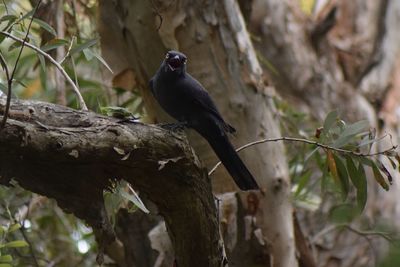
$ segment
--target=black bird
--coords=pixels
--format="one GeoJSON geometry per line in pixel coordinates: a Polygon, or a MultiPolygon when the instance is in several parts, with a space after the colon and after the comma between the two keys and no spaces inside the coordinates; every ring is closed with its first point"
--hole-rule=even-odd
{"type": "Polygon", "coordinates": [[[207,140],[215,152],[238,186],[242,190],[250,190],[259,188],[254,178],[237,154],[234,148],[228,138],[228,133],[232,133],[236,130],[224,121],[217,109],[213,101],[208,93],[199,82],[186,72],[186,67],[187,57],[182,53],[175,51],[169,51],[157,72],[150,81],[150,87],[154,96],[165,111],[179,122],[190,128],[194,129],[207,140]]]}

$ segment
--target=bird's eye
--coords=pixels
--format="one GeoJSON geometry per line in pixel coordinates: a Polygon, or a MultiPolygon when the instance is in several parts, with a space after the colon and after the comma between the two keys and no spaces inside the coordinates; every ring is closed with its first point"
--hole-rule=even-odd
{"type": "Polygon", "coordinates": [[[166,59],[168,59],[170,55],[169,54],[168,52],[166,55],[166,59]]]}
{"type": "Polygon", "coordinates": [[[187,60],[186,58],[182,58],[181,61],[183,64],[186,64],[187,60]]]}

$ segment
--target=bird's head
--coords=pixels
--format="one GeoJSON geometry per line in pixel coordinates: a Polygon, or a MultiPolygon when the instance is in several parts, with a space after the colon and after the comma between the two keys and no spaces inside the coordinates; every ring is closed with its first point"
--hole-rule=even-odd
{"type": "Polygon", "coordinates": [[[178,75],[184,73],[186,69],[186,67],[187,57],[182,53],[175,51],[172,50],[168,52],[167,53],[164,61],[165,65],[165,71],[170,73],[174,73],[178,75]]]}

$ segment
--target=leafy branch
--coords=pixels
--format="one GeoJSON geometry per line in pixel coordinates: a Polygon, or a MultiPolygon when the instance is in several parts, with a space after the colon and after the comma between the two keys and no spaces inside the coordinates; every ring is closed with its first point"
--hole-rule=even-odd
{"type": "MultiPolygon", "coordinates": [[[[382,161],[382,156],[387,158],[388,163],[390,163],[394,171],[400,169],[400,157],[396,150],[398,146],[393,144],[388,148],[382,151],[374,152],[360,152],[361,148],[371,151],[372,145],[389,136],[392,142],[391,135],[387,134],[379,138],[375,138],[375,130],[368,129],[369,125],[367,121],[359,121],[352,124],[347,124],[339,118],[337,111],[332,111],[327,116],[322,127],[318,128],[315,133],[316,140],[311,140],[303,138],[288,137],[268,138],[252,142],[238,148],[237,152],[259,144],[282,141],[285,142],[295,142],[316,146],[305,158],[304,164],[313,154],[322,173],[322,180],[321,184],[323,191],[326,185],[326,177],[330,176],[340,190],[343,202],[345,201],[350,191],[350,183],[354,186],[356,193],[358,210],[357,213],[362,211],[365,206],[367,198],[367,176],[365,170],[365,166],[372,169],[372,174],[378,184],[385,190],[389,190],[389,186],[393,180],[392,175],[382,161]],[[325,157],[319,153],[314,153],[321,149],[325,152],[325,157]]],[[[309,181],[312,172],[306,170],[294,174],[299,177],[295,196],[299,196],[301,192],[309,193],[309,190],[303,190],[309,181]]],[[[221,164],[219,161],[209,172],[211,176],[221,164]]]]}
{"type": "Polygon", "coordinates": [[[27,41],[32,24],[35,15],[41,3],[41,0],[39,0],[34,10],[28,26],[26,34],[24,38],[21,43],[22,43],[21,47],[12,71],[10,76],[8,68],[3,57],[2,56],[0,57],[1,61],[1,64],[6,73],[8,87],[7,100],[4,114],[2,122],[0,126],[0,129],[3,129],[6,123],[8,116],[11,101],[12,85],[16,71],[23,50],[27,41]]]}
{"type": "MultiPolygon", "coordinates": [[[[385,155],[396,150],[398,146],[394,145],[391,147],[385,150],[373,153],[363,153],[345,149],[338,148],[307,139],[290,137],[281,137],[277,138],[268,138],[255,141],[244,145],[236,149],[237,152],[239,152],[250,147],[260,144],[272,142],[282,141],[293,142],[297,142],[309,144],[328,150],[334,151],[345,154],[350,154],[351,156],[362,157],[369,157],[381,155],[385,155]]],[[[220,160],[209,172],[208,175],[212,175],[221,164],[220,160]]]]}
{"type": "MultiPolygon", "coordinates": [[[[84,110],[88,110],[87,106],[78,88],[71,78],[69,76],[61,65],[51,56],[50,55],[39,48],[28,42],[27,43],[26,41],[25,46],[35,51],[43,56],[49,60],[61,73],[66,79],[67,81],[72,87],[74,91],[78,98],[78,100],[83,111],[84,110]]],[[[22,43],[25,42],[21,39],[9,33],[4,31],[0,31],[0,34],[12,39],[18,42],[22,43]]]]}

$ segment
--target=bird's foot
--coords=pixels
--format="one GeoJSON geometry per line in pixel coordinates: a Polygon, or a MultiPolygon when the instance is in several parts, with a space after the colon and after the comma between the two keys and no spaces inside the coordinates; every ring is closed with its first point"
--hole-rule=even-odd
{"type": "Polygon", "coordinates": [[[141,118],[139,117],[132,116],[130,117],[124,118],[117,121],[119,123],[135,123],[141,118]]]}
{"type": "Polygon", "coordinates": [[[182,131],[189,126],[187,122],[178,122],[176,123],[166,123],[158,124],[161,128],[175,132],[178,131],[182,131]]]}

